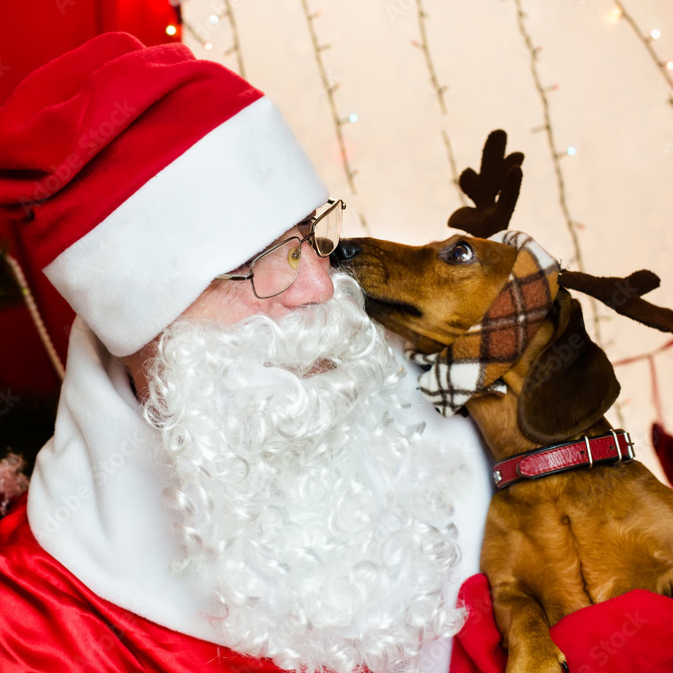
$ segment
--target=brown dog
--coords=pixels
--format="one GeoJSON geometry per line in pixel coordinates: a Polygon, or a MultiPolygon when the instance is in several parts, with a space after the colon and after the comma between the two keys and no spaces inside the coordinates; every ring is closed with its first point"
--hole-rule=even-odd
{"type": "MultiPolygon", "coordinates": [[[[476,421],[497,462],[532,450],[533,459],[541,457],[536,449],[580,439],[589,449],[580,469],[558,471],[542,478],[520,479],[494,495],[487,518],[481,564],[491,584],[496,620],[509,654],[507,673],[555,673],[566,668],[565,656],[550,639],[549,628],[565,616],[581,608],[640,587],[667,596],[673,593],[673,491],[658,481],[641,463],[631,460],[628,435],[616,436],[603,416],[619,394],[619,385],[607,357],[586,334],[580,304],[561,286],[550,311],[533,334],[521,356],[502,377],[507,393],[472,396],[465,406],[476,421]],[[587,439],[608,435],[597,443],[607,451],[594,461],[587,439]]],[[[345,239],[336,254],[339,263],[356,277],[365,291],[367,312],[386,327],[404,337],[421,353],[436,353],[450,345],[484,315],[508,279],[516,249],[488,240],[457,234],[442,242],[416,247],[372,239],[345,239]]],[[[506,227],[518,194],[522,155],[504,156],[504,132],[495,132],[485,146],[481,175],[467,169],[460,183],[478,208],[458,210],[451,219],[470,232],[488,236],[506,227]]],[[[559,276],[559,285],[588,292],[625,314],[665,331],[673,331],[673,312],[650,305],[639,297],[657,285],[655,275],[641,271],[626,279],[597,279],[567,270],[559,276]]]]}

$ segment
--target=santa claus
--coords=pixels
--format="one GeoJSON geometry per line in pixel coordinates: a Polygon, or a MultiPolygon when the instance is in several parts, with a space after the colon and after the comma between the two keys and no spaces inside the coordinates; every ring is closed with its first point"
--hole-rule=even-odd
{"type": "Polygon", "coordinates": [[[0,669],[4,673],[35,671],[129,671],[330,670],[336,673],[447,670],[450,637],[460,629],[465,615],[454,603],[461,579],[477,571],[480,536],[490,493],[481,445],[469,420],[440,418],[420,397],[380,329],[364,314],[362,294],[351,278],[331,272],[329,257],[339,240],[344,202],[328,199],[328,193],[278,111],[260,92],[221,65],[197,59],[181,44],[146,48],[129,35],[108,33],[30,74],[0,111],[0,204],[13,210],[24,247],[76,312],[54,436],[40,452],[28,494],[0,524],[0,669]]]}

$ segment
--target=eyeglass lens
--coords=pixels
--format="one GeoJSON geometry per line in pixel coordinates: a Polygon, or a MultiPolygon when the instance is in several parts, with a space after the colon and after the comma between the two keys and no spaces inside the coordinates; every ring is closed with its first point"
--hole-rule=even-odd
{"type": "Polygon", "coordinates": [[[322,257],[326,257],[332,253],[336,248],[339,242],[343,216],[342,204],[339,200],[329,208],[330,209],[323,214],[315,226],[314,235],[316,252],[322,257]]]}
{"type": "Polygon", "coordinates": [[[253,267],[253,276],[252,281],[255,294],[260,298],[268,298],[280,293],[290,287],[295,281],[299,271],[301,255],[300,239],[295,237],[285,241],[256,261],[253,267]]]}
{"type": "MultiPolygon", "coordinates": [[[[281,243],[256,260],[252,269],[253,273],[252,282],[255,294],[260,298],[269,298],[277,295],[288,289],[295,281],[299,272],[301,257],[301,247],[299,238],[293,237],[281,243]]],[[[320,216],[314,227],[314,242],[315,250],[320,257],[327,257],[335,250],[339,242],[343,216],[342,202],[338,201],[320,216]]]]}

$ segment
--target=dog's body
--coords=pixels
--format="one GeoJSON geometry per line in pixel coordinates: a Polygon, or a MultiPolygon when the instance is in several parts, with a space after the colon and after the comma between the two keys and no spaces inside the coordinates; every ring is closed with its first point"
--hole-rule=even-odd
{"type": "MultiPolygon", "coordinates": [[[[640,462],[628,461],[613,465],[596,465],[591,469],[567,471],[511,485],[493,496],[486,524],[481,563],[491,585],[496,620],[509,654],[507,673],[556,673],[566,667],[564,654],[551,641],[548,628],[575,610],[639,588],[670,596],[673,590],[673,491],[658,481],[640,462]]],[[[507,393],[475,395],[465,404],[497,461],[547,445],[606,433],[611,429],[603,415],[618,396],[619,386],[606,355],[587,337],[579,303],[561,286],[551,309],[530,339],[522,355],[502,377],[507,393]]],[[[343,242],[337,254],[339,263],[354,274],[364,290],[370,315],[403,337],[422,353],[440,353],[482,317],[507,280],[516,250],[489,240],[456,235],[443,242],[414,247],[370,239],[351,239],[343,242]]],[[[639,297],[656,285],[647,272],[637,272],[625,314],[642,316],[652,306],[639,297]]],[[[492,223],[493,207],[489,209],[490,224],[463,228],[488,235],[506,227],[516,200],[509,197],[504,226],[492,223]]],[[[671,311],[647,323],[670,331],[671,311]]],[[[567,272],[567,288],[586,281],[586,275],[567,272]]],[[[604,292],[610,279],[594,279],[604,292]]]]}
{"type": "MultiPolygon", "coordinates": [[[[549,637],[549,627],[576,610],[638,588],[670,595],[673,588],[673,491],[658,481],[641,463],[631,461],[612,466],[597,465],[591,470],[575,470],[513,485],[494,495],[488,514],[480,563],[491,584],[496,620],[510,654],[508,673],[540,672],[558,673],[565,658],[549,637]]],[[[350,239],[352,257],[347,263],[365,290],[369,314],[425,352],[439,351],[467,329],[492,301],[511,254],[498,248],[501,244],[458,236],[442,243],[416,248],[370,239],[350,239]],[[445,250],[468,242],[474,249],[478,260],[470,269],[447,265],[442,259],[445,250]]],[[[607,367],[581,326],[582,346],[576,375],[571,362],[541,382],[552,402],[547,409],[535,409],[522,397],[527,378],[539,370],[541,358],[581,324],[579,303],[562,290],[552,314],[544,320],[521,357],[502,378],[508,387],[505,395],[482,394],[465,403],[497,461],[552,443],[604,434],[611,428],[600,412],[596,420],[578,430],[577,418],[592,418],[604,404],[605,387],[614,387],[612,368],[607,367]],[[538,425],[535,414],[545,414],[546,433],[554,425],[547,442],[536,441],[522,431],[520,421],[523,414],[528,424],[538,425]],[[591,371],[593,358],[598,358],[595,376],[604,378],[589,389],[583,374],[591,371]]]]}
{"type": "MultiPolygon", "coordinates": [[[[581,608],[639,588],[670,596],[673,585],[673,491],[662,484],[640,462],[633,461],[615,465],[599,465],[590,470],[565,472],[533,481],[517,483],[494,495],[488,514],[480,563],[491,584],[496,619],[510,654],[509,672],[558,671],[558,664],[566,659],[550,639],[548,629],[565,616],[581,608]]],[[[541,327],[533,344],[505,378],[509,391],[504,397],[484,396],[467,403],[468,410],[478,424],[497,461],[539,446],[521,433],[517,423],[519,396],[527,373],[536,355],[553,332],[553,325],[548,324],[541,327]]],[[[604,434],[611,426],[603,418],[582,433],[590,437],[604,434]]]]}

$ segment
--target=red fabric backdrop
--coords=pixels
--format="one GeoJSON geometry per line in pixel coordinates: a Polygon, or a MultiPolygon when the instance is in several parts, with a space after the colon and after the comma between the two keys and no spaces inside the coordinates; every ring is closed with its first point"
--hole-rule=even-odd
{"type": "MultiPolygon", "coordinates": [[[[147,45],[181,40],[178,10],[165,0],[0,0],[0,106],[4,103],[18,83],[33,70],[101,33],[111,31],[130,32],[147,45]],[[170,23],[178,27],[177,35],[170,37],[166,33],[166,28],[170,23]]],[[[0,389],[10,389],[14,396],[28,390],[45,394],[55,389],[59,383],[25,307],[17,306],[0,312],[0,389]]],[[[55,346],[64,363],[70,326],[74,316],[70,308],[51,286],[40,270],[29,265],[17,243],[15,232],[16,225],[0,214],[0,249],[6,245],[22,266],[55,346]]]]}
{"type": "MultiPolygon", "coordinates": [[[[552,627],[550,634],[556,645],[565,653],[570,673],[673,673],[673,598],[638,589],[604,602],[589,606],[567,616],[552,627]]],[[[463,583],[458,599],[468,610],[468,618],[465,626],[455,639],[449,673],[505,673],[507,655],[501,645],[501,637],[495,623],[489,584],[485,575],[475,575],[463,583]]]]}

